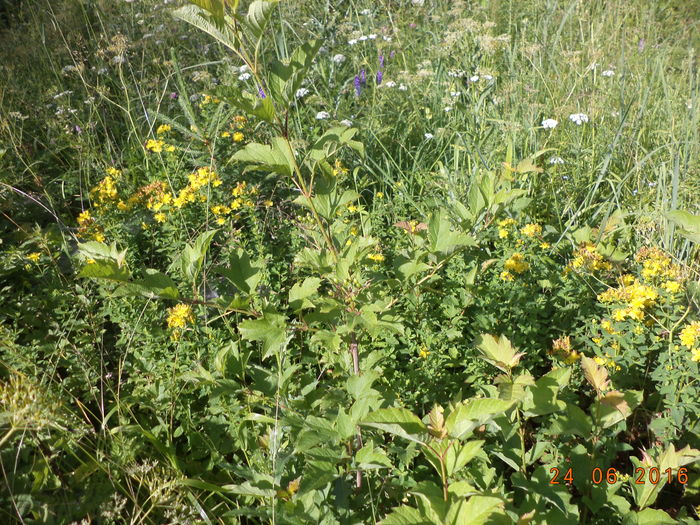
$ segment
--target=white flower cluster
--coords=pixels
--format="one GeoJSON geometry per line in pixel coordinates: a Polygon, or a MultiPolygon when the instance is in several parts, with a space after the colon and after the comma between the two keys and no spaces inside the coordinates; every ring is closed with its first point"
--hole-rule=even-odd
{"type": "Polygon", "coordinates": [[[549,118],[542,121],[541,124],[544,129],[553,129],[558,125],[558,121],[554,119],[549,118]]]}
{"type": "Polygon", "coordinates": [[[295,93],[295,97],[298,98],[302,98],[308,94],[309,92],[309,90],[305,88],[299,88],[295,93]]]}
{"type": "Polygon", "coordinates": [[[589,121],[589,117],[585,114],[581,113],[575,113],[577,114],[573,114],[569,115],[569,120],[570,120],[578,125],[580,125],[589,121]]]}
{"type": "Polygon", "coordinates": [[[316,118],[318,120],[324,120],[330,118],[330,114],[328,112],[324,111],[321,111],[317,113],[316,118]]]}

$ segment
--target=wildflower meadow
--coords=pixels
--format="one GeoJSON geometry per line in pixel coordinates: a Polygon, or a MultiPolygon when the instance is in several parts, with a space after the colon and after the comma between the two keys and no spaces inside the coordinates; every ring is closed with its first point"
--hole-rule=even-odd
{"type": "Polygon", "coordinates": [[[38,524],[425,525],[533,524],[652,525],[700,523],[700,3],[682,0],[395,0],[0,0],[0,523],[38,524]]]}

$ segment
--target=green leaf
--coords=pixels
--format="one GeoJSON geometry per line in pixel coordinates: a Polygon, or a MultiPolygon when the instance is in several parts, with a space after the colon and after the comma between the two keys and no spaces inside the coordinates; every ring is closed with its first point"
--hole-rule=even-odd
{"type": "Polygon", "coordinates": [[[487,398],[478,398],[464,402],[451,412],[446,421],[446,426],[450,436],[456,438],[460,438],[489,421],[495,416],[503,414],[513,406],[512,402],[499,399],[487,398]]]}
{"type": "Polygon", "coordinates": [[[178,299],[180,295],[176,283],[168,276],[154,269],[145,269],[146,276],[131,283],[127,283],[118,290],[125,295],[140,295],[149,298],[173,299],[178,299]]]}
{"type": "Polygon", "coordinates": [[[281,137],[273,137],[270,145],[266,145],[258,143],[250,143],[233,155],[232,160],[247,162],[252,164],[245,169],[257,169],[266,170],[288,176],[293,174],[295,165],[294,154],[290,148],[288,143],[281,137]]]}
{"type": "Polygon", "coordinates": [[[428,239],[431,252],[438,252],[446,255],[451,253],[457,249],[466,246],[472,246],[476,245],[475,240],[470,236],[462,232],[452,231],[450,222],[448,219],[444,210],[440,209],[430,217],[428,228],[428,239]]]}
{"type": "Polygon", "coordinates": [[[648,508],[638,512],[632,512],[626,515],[621,525],[671,525],[679,523],[663,510],[653,509],[648,509],[648,508]]]}
{"type": "Polygon", "coordinates": [[[216,271],[228,279],[242,292],[246,294],[253,294],[263,276],[264,261],[261,259],[256,261],[252,261],[247,253],[240,247],[229,259],[229,268],[217,267],[216,271]]]}
{"type": "Polygon", "coordinates": [[[592,422],[590,418],[582,409],[575,405],[567,403],[564,412],[558,416],[553,425],[552,432],[563,434],[572,434],[580,436],[585,439],[589,437],[592,430],[592,422]]]}
{"type": "Polygon", "coordinates": [[[489,496],[476,495],[466,500],[459,500],[451,504],[445,520],[445,524],[456,525],[468,524],[471,525],[481,525],[487,523],[492,515],[497,512],[501,512],[505,502],[498,498],[489,496]]]}
{"type": "Polygon", "coordinates": [[[618,391],[611,391],[595,401],[591,409],[591,413],[594,417],[598,417],[599,425],[603,428],[608,428],[626,419],[632,412],[642,402],[643,394],[641,391],[626,391],[624,394],[618,391]]]}
{"type": "Polygon", "coordinates": [[[316,294],[317,291],[321,282],[321,279],[314,277],[308,277],[301,284],[295,283],[290,290],[289,295],[289,305],[292,310],[296,312],[299,312],[305,308],[313,308],[314,305],[308,298],[316,294]]]}
{"type": "Polygon", "coordinates": [[[211,36],[225,46],[234,51],[238,51],[239,41],[237,34],[225,24],[226,18],[217,19],[212,17],[210,12],[198,6],[192,5],[186,5],[177,9],[173,12],[173,16],[183,21],[188,23],[211,36]]]}
{"type": "Polygon", "coordinates": [[[384,518],[380,523],[380,525],[434,525],[432,522],[423,517],[417,509],[406,506],[402,506],[393,509],[391,513],[384,518]]]}
{"type": "Polygon", "coordinates": [[[679,233],[695,243],[700,243],[700,215],[694,215],[686,211],[680,210],[673,210],[665,213],[666,218],[680,228],[679,233]]]}
{"type": "Polygon", "coordinates": [[[198,236],[193,245],[186,245],[176,262],[179,266],[184,277],[191,283],[195,282],[201,270],[209,247],[214,236],[218,230],[211,230],[203,233],[198,236]]]}
{"type": "Polygon", "coordinates": [[[85,265],[77,276],[83,278],[83,277],[103,279],[121,282],[124,282],[129,280],[131,276],[129,271],[124,267],[119,267],[117,263],[111,260],[95,260],[97,261],[85,265]]]}
{"type": "Polygon", "coordinates": [[[485,442],[482,440],[476,440],[463,443],[455,442],[451,448],[447,452],[445,460],[448,475],[453,476],[463,468],[481,451],[482,447],[485,442]]]}
{"type": "Polygon", "coordinates": [[[240,323],[238,327],[242,338],[249,341],[259,341],[263,343],[263,359],[278,351],[286,342],[286,324],[285,317],[276,313],[266,312],[260,319],[252,320],[246,320],[240,323]]]}
{"type": "Polygon", "coordinates": [[[497,340],[494,336],[487,334],[483,334],[478,337],[477,342],[478,347],[487,361],[501,370],[507,373],[518,364],[524,353],[516,353],[516,349],[512,345],[508,338],[502,335],[497,340]]]}
{"type": "Polygon", "coordinates": [[[392,467],[391,462],[385,452],[381,449],[375,449],[373,443],[370,442],[355,453],[355,459],[356,462],[361,469],[372,469],[384,467],[392,467]]]}
{"type": "Polygon", "coordinates": [[[244,20],[245,25],[257,39],[262,37],[266,27],[270,20],[273,10],[277,6],[277,1],[270,1],[256,0],[250,4],[248,13],[244,20]]]}
{"type": "Polygon", "coordinates": [[[418,443],[424,443],[422,436],[428,432],[428,429],[418,417],[406,409],[402,408],[388,408],[374,411],[365,418],[361,425],[373,427],[418,443]]]}

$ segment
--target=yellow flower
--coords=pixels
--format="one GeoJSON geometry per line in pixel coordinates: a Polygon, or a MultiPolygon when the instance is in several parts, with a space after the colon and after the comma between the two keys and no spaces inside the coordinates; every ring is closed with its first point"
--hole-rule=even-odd
{"type": "Polygon", "coordinates": [[[151,151],[155,153],[159,153],[163,151],[163,148],[165,144],[163,140],[148,139],[145,146],[146,149],[151,151]]]}
{"type": "Polygon", "coordinates": [[[247,182],[243,181],[242,182],[238,182],[232,191],[232,195],[235,197],[239,197],[243,195],[245,193],[246,189],[246,183],[247,182]]]}
{"type": "Polygon", "coordinates": [[[500,279],[506,281],[514,281],[514,277],[511,273],[507,271],[503,271],[500,275],[500,279]]]}
{"type": "Polygon", "coordinates": [[[696,362],[700,362],[700,349],[693,349],[691,352],[691,360],[696,362]]]}
{"type": "Polygon", "coordinates": [[[509,234],[509,232],[507,229],[503,228],[499,228],[499,230],[498,235],[499,233],[499,238],[504,239],[502,238],[507,238],[509,234]]]}
{"type": "Polygon", "coordinates": [[[239,129],[243,128],[247,122],[247,118],[244,116],[235,116],[234,119],[235,126],[239,129]]]}
{"type": "Polygon", "coordinates": [[[217,225],[223,225],[226,223],[226,219],[224,217],[221,217],[217,218],[216,221],[215,221],[217,225]]]}
{"type": "Polygon", "coordinates": [[[542,233],[542,228],[539,224],[531,223],[526,225],[520,230],[521,234],[529,237],[533,237],[538,236],[542,233]]]}
{"type": "Polygon", "coordinates": [[[671,281],[666,281],[663,285],[664,289],[668,292],[672,294],[678,293],[680,291],[681,285],[678,281],[670,280],[671,281]]]}
{"type": "Polygon", "coordinates": [[[343,166],[341,161],[339,160],[341,159],[336,159],[334,165],[334,167],[332,171],[333,176],[344,175],[348,174],[348,169],[343,166]]]}
{"type": "Polygon", "coordinates": [[[385,257],[380,253],[372,253],[367,256],[368,260],[369,259],[376,262],[381,262],[385,260],[385,257]]]}
{"type": "Polygon", "coordinates": [[[700,338],[700,321],[695,321],[683,328],[679,335],[682,344],[689,349],[693,349],[700,338]]]}
{"type": "Polygon", "coordinates": [[[170,125],[166,124],[161,124],[157,129],[156,133],[159,135],[169,132],[172,129],[170,125]]]}
{"type": "Polygon", "coordinates": [[[379,191],[380,192],[376,192],[375,196],[380,199],[382,199],[384,196],[383,192],[379,191]]]}
{"type": "Polygon", "coordinates": [[[167,217],[166,217],[165,213],[159,212],[160,213],[156,213],[154,216],[155,221],[159,223],[163,223],[165,222],[167,217]]]}
{"type": "Polygon", "coordinates": [[[123,200],[119,200],[118,204],[117,202],[117,207],[120,211],[124,211],[128,210],[128,206],[123,200]]]}
{"type": "Polygon", "coordinates": [[[94,264],[96,263],[95,259],[90,258],[86,260],[86,264],[94,264]]]}
{"type": "Polygon", "coordinates": [[[354,213],[358,211],[358,207],[354,205],[348,205],[347,208],[350,213],[354,213]]]}
{"type": "Polygon", "coordinates": [[[36,262],[40,259],[41,255],[41,253],[39,252],[35,252],[28,254],[27,257],[30,260],[34,262],[36,262]]]}
{"type": "Polygon", "coordinates": [[[427,358],[430,353],[426,346],[422,346],[419,351],[419,356],[424,359],[427,358]]]}
{"type": "Polygon", "coordinates": [[[105,241],[105,237],[103,233],[98,231],[98,232],[95,233],[93,239],[99,242],[103,242],[105,241]]]}
{"type": "Polygon", "coordinates": [[[90,214],[89,210],[84,210],[84,211],[80,213],[77,219],[79,226],[83,227],[87,225],[93,221],[93,219],[90,214]]]}
{"type": "Polygon", "coordinates": [[[189,323],[194,323],[194,316],[190,305],[181,303],[169,309],[168,310],[167,323],[169,328],[183,329],[189,323]]]}
{"type": "Polygon", "coordinates": [[[235,132],[233,135],[233,141],[236,142],[240,142],[244,140],[244,134],[240,132],[235,132]]]}
{"type": "Polygon", "coordinates": [[[231,135],[229,131],[225,131],[220,134],[221,139],[222,138],[227,138],[231,136],[231,135]]]}
{"type": "Polygon", "coordinates": [[[549,249],[551,246],[551,244],[547,242],[543,242],[538,246],[542,249],[549,249]]]}
{"type": "Polygon", "coordinates": [[[116,179],[120,177],[122,173],[120,170],[111,166],[106,168],[106,174],[116,179]]]}
{"type": "Polygon", "coordinates": [[[523,255],[519,253],[513,253],[510,258],[506,260],[504,264],[504,268],[509,271],[512,271],[519,274],[527,271],[530,267],[529,263],[525,261],[525,259],[523,255]]]}
{"type": "Polygon", "coordinates": [[[267,200],[263,202],[263,203],[265,207],[272,207],[274,203],[270,200],[267,200]]]}

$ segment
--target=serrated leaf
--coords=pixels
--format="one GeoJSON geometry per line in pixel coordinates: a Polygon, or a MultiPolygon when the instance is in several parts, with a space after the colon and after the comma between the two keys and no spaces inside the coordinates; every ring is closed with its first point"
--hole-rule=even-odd
{"type": "Polygon", "coordinates": [[[355,460],[359,467],[363,469],[368,469],[382,467],[392,467],[391,462],[385,452],[381,449],[375,449],[373,443],[370,442],[355,453],[355,460]]]}
{"type": "Polygon", "coordinates": [[[493,336],[489,334],[482,334],[477,339],[477,344],[482,354],[488,362],[507,373],[518,364],[524,353],[518,353],[511,343],[508,338],[502,335],[497,339],[493,336]]]}
{"type": "Polygon", "coordinates": [[[312,308],[314,305],[308,298],[316,294],[317,291],[321,282],[321,279],[316,277],[308,277],[301,283],[295,283],[289,291],[289,305],[293,311],[298,312],[305,308],[312,308]]]}
{"type": "Polygon", "coordinates": [[[286,343],[286,324],[285,317],[274,313],[266,312],[261,318],[253,320],[246,320],[240,323],[238,327],[242,338],[249,341],[258,341],[263,343],[263,360],[280,349],[286,343]]]}
{"type": "Polygon", "coordinates": [[[607,370],[596,363],[594,359],[584,356],[581,360],[581,365],[586,379],[597,392],[601,393],[607,389],[609,383],[607,370]]]}
{"type": "Polygon", "coordinates": [[[217,267],[216,271],[228,279],[242,292],[246,294],[253,294],[263,276],[264,261],[260,260],[252,261],[246,251],[240,248],[229,257],[229,268],[217,267]]]}
{"type": "Polygon", "coordinates": [[[423,436],[428,433],[428,429],[418,417],[406,409],[402,408],[389,408],[377,410],[369,414],[360,425],[373,427],[418,443],[423,443],[423,436]]]}
{"type": "Polygon", "coordinates": [[[454,438],[459,438],[465,436],[474,429],[489,421],[495,416],[503,414],[513,406],[512,402],[499,399],[487,398],[469,400],[459,405],[456,409],[451,412],[446,421],[446,425],[449,435],[454,438]]]}

